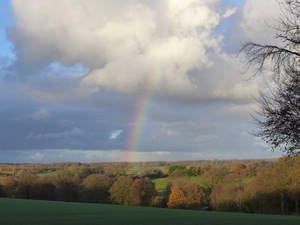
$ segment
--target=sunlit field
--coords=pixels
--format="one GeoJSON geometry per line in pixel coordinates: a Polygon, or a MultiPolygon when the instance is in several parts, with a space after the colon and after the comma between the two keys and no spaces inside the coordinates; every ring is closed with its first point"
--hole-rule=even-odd
{"type": "Polygon", "coordinates": [[[199,211],[195,211],[171,209],[165,209],[141,207],[133,207],[113,205],[78,203],[57,202],[53,201],[27,200],[2,198],[0,201],[0,225],[36,225],[40,224],[47,225],[74,225],[78,224],[95,225],[168,225],[207,225],[211,224],[216,225],[240,225],[244,224],[253,225],[296,225],[300,224],[300,217],[296,216],[261,215],[230,213],[222,213],[199,211]]]}

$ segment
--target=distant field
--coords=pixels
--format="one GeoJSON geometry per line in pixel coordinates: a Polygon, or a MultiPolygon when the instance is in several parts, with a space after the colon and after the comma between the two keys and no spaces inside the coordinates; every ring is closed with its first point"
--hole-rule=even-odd
{"type": "Polygon", "coordinates": [[[141,207],[131,207],[111,205],[61,202],[32,200],[6,199],[0,198],[0,225],[97,225],[185,225],[272,225],[300,225],[300,217],[294,216],[281,216],[244,214],[230,213],[223,213],[196,211],[169,209],[165,209],[141,207]]]}
{"type": "MultiPolygon", "coordinates": [[[[166,177],[165,178],[161,178],[153,179],[153,181],[155,185],[156,190],[159,192],[160,192],[164,191],[170,179],[171,178],[166,177]]],[[[191,181],[196,183],[200,185],[204,184],[202,183],[202,179],[198,177],[191,177],[190,179],[191,181]]]]}
{"type": "Polygon", "coordinates": [[[169,181],[169,178],[165,177],[167,178],[162,178],[154,179],[153,181],[155,185],[156,190],[159,192],[160,192],[164,191],[169,181]]]}

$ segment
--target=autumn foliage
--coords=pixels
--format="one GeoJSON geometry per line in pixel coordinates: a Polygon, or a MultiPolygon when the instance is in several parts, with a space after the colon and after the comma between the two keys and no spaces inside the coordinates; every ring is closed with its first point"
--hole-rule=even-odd
{"type": "Polygon", "coordinates": [[[171,193],[169,197],[168,206],[170,208],[192,209],[200,209],[204,201],[205,194],[203,190],[198,184],[190,182],[187,178],[182,180],[173,181],[173,188],[171,188],[171,193]]]}
{"type": "Polygon", "coordinates": [[[176,162],[181,166],[177,166],[174,162],[167,164],[163,162],[147,162],[138,164],[140,173],[128,173],[125,168],[131,166],[127,163],[116,163],[82,164],[78,163],[11,165],[0,164],[0,197],[84,202],[127,205],[132,206],[149,206],[199,210],[203,209],[210,210],[232,212],[259,213],[284,214],[299,213],[300,189],[300,156],[273,160],[217,161],[188,161],[176,162]],[[167,182],[163,188],[155,186],[156,177],[167,182]],[[163,173],[163,169],[171,174],[163,173]],[[159,166],[158,170],[152,165],[159,166]]]}
{"type": "Polygon", "coordinates": [[[178,187],[174,187],[170,195],[168,205],[169,208],[186,208],[186,207],[188,204],[188,199],[185,195],[184,191],[182,190],[178,187]]]}

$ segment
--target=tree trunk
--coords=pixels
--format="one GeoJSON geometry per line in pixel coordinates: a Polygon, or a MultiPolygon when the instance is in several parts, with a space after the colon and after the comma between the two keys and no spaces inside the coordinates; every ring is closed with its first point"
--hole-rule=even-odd
{"type": "Polygon", "coordinates": [[[296,214],[299,214],[299,201],[297,198],[295,201],[295,208],[296,214]]]}
{"type": "Polygon", "coordinates": [[[281,210],[281,214],[284,214],[285,210],[284,209],[284,194],[282,191],[280,194],[281,210]]]}

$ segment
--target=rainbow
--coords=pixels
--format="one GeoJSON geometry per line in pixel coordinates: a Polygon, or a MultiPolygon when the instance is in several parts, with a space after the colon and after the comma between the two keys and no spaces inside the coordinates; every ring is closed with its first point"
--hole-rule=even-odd
{"type": "Polygon", "coordinates": [[[142,90],[142,94],[140,95],[136,105],[135,113],[134,114],[132,127],[129,136],[127,144],[128,157],[127,161],[131,162],[135,162],[138,161],[137,151],[138,151],[139,140],[142,133],[144,122],[154,90],[155,85],[156,75],[155,75],[145,79],[142,90]]]}

